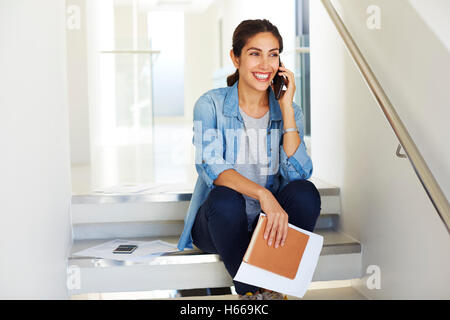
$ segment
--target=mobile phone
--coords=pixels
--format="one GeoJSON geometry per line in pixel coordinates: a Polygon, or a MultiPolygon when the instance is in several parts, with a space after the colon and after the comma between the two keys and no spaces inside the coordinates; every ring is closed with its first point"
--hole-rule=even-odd
{"type": "MultiPolygon", "coordinates": [[[[278,70],[273,80],[273,87],[275,96],[278,101],[281,97],[282,89],[285,83],[284,78],[285,77],[281,76],[278,74],[279,70],[278,70]]],[[[281,66],[281,58],[279,61],[279,65],[281,66]]]]}
{"type": "Polygon", "coordinates": [[[137,246],[138,245],[120,245],[112,252],[115,254],[129,254],[136,250],[137,246]]]}

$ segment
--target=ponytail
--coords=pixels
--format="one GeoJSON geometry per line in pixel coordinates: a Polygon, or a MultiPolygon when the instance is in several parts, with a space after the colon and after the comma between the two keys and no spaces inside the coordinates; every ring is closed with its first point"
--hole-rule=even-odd
{"type": "Polygon", "coordinates": [[[229,87],[234,85],[239,79],[239,71],[240,70],[236,69],[235,73],[227,77],[227,86],[229,86],[229,87]]]}

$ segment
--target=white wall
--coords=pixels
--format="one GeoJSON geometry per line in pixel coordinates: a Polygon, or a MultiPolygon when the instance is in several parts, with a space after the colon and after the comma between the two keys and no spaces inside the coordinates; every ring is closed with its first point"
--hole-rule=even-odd
{"type": "Polygon", "coordinates": [[[205,92],[213,88],[213,72],[219,67],[218,56],[219,58],[218,47],[218,18],[220,10],[217,2],[214,2],[205,12],[185,12],[185,20],[184,35],[185,39],[184,80],[184,107],[185,111],[184,114],[187,121],[192,122],[193,114],[193,107],[197,99],[205,92]]]}
{"type": "Polygon", "coordinates": [[[70,28],[66,28],[67,44],[67,68],[68,90],[69,117],[70,123],[70,138],[71,164],[86,164],[90,162],[90,141],[88,91],[87,83],[88,79],[87,74],[87,59],[86,40],[87,34],[86,25],[85,0],[66,0],[66,4],[68,9],[75,5],[79,10],[79,17],[77,17],[78,11],[70,11],[67,16],[73,19],[70,28]],[[79,21],[79,27],[75,25],[79,21]]]}
{"type": "MultiPolygon", "coordinates": [[[[354,284],[368,297],[378,299],[446,299],[450,298],[450,244],[447,232],[415,174],[408,160],[397,158],[395,152],[398,142],[391,128],[361,77],[324,9],[320,1],[311,1],[311,22],[312,154],[315,176],[335,184],[341,188],[342,202],[341,230],[361,241],[363,250],[362,260],[363,270],[372,265],[380,266],[381,273],[381,289],[369,290],[366,285],[367,275],[354,284]]],[[[341,0],[338,7],[350,32],[381,83],[447,197],[450,197],[450,150],[448,146],[450,135],[447,122],[450,117],[448,86],[450,82],[450,55],[447,49],[407,1],[369,0],[341,0]],[[369,5],[378,5],[381,10],[381,30],[369,30],[366,26],[367,15],[366,10],[369,5]]]]}
{"type": "Polygon", "coordinates": [[[68,251],[70,246],[70,219],[69,208],[71,195],[68,114],[66,80],[65,1],[55,0],[29,1],[25,0],[10,0],[0,2],[0,115],[0,143],[1,147],[0,168],[0,211],[1,215],[0,232],[0,299],[63,299],[68,297],[66,284],[68,251]]]}
{"type": "Polygon", "coordinates": [[[149,36],[151,37],[152,49],[161,51],[155,62],[153,72],[153,89],[154,113],[155,117],[172,117],[184,115],[184,74],[185,58],[184,51],[185,47],[184,28],[184,12],[177,12],[154,11],[148,13],[149,19],[149,36]]]}
{"type": "Polygon", "coordinates": [[[421,16],[424,22],[433,32],[436,36],[449,51],[450,49],[450,20],[448,17],[450,10],[450,1],[446,0],[430,0],[426,1],[420,0],[408,0],[411,5],[415,10],[419,16],[421,16]]]}

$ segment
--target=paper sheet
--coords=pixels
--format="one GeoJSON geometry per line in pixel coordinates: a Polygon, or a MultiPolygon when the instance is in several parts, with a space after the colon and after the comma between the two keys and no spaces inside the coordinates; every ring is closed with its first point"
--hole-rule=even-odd
{"type": "Polygon", "coordinates": [[[112,194],[120,194],[139,193],[153,189],[154,189],[160,186],[160,184],[152,183],[143,184],[135,183],[126,183],[124,184],[118,185],[110,187],[100,189],[96,189],[92,191],[95,193],[112,194]]]}
{"type": "Polygon", "coordinates": [[[289,223],[289,226],[310,236],[299,266],[296,276],[293,280],[251,265],[242,261],[234,280],[267,289],[301,298],[306,292],[311,282],[323,245],[323,237],[314,233],[304,230],[289,223]]]}
{"type": "Polygon", "coordinates": [[[103,188],[93,190],[93,193],[100,194],[128,194],[151,193],[174,193],[183,192],[192,193],[194,187],[191,183],[179,184],[172,184],[150,183],[125,183],[119,185],[103,188]]]}
{"type": "Polygon", "coordinates": [[[165,253],[169,252],[178,251],[176,245],[161,240],[149,241],[137,241],[116,239],[96,246],[79,251],[73,254],[75,256],[82,256],[125,261],[148,262],[165,253]],[[130,254],[114,254],[113,251],[120,245],[138,245],[137,249],[130,254]]]}

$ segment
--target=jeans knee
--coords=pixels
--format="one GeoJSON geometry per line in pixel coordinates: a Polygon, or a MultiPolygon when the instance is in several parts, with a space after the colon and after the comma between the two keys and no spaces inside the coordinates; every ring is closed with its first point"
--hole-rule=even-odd
{"type": "Polygon", "coordinates": [[[209,196],[209,209],[210,217],[216,215],[220,215],[224,217],[236,217],[243,213],[245,214],[245,200],[242,194],[230,188],[223,186],[216,186],[211,192],[209,196]]]}
{"type": "Polygon", "coordinates": [[[290,196],[293,201],[298,201],[299,204],[306,205],[310,208],[312,214],[316,214],[317,216],[320,214],[321,206],[321,198],[320,193],[313,183],[308,180],[296,180],[291,182],[285,187],[286,191],[290,196]]]}

